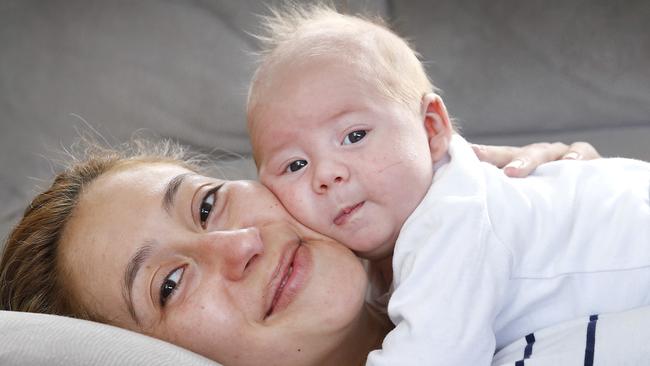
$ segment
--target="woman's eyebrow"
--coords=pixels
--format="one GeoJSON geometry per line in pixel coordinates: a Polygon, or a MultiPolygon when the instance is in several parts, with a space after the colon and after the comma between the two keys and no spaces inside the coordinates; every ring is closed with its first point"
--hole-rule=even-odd
{"type": "MultiPolygon", "coordinates": [[[[151,255],[155,244],[152,240],[148,240],[140,247],[130,259],[125,269],[122,287],[123,296],[129,313],[136,324],[141,325],[138,318],[133,304],[132,293],[133,284],[141,267],[151,255]]],[[[190,172],[186,172],[178,175],[174,177],[167,183],[162,200],[162,208],[170,214],[175,202],[175,198],[180,187],[186,178],[197,174],[190,172]]]]}
{"type": "Polygon", "coordinates": [[[171,212],[171,208],[173,207],[176,195],[180,187],[185,179],[189,176],[194,175],[194,173],[183,173],[176,176],[169,181],[166,187],[162,202],[163,209],[169,213],[171,212]]]}
{"type": "Polygon", "coordinates": [[[143,244],[130,259],[127,265],[124,273],[122,290],[124,299],[126,303],[129,313],[135,322],[140,326],[140,322],[135,311],[135,308],[133,304],[132,293],[133,284],[138,272],[146,260],[150,257],[155,243],[150,240],[143,244]]]}

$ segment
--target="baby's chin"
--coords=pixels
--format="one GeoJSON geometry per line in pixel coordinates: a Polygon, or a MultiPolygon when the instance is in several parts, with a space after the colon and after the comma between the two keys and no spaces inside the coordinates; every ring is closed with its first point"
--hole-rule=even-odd
{"type": "Polygon", "coordinates": [[[336,225],[332,225],[324,228],[314,228],[316,233],[321,233],[327,237],[340,243],[354,252],[359,257],[373,261],[383,259],[392,256],[393,250],[397,235],[387,230],[380,230],[367,226],[342,229],[336,225]]]}
{"type": "Polygon", "coordinates": [[[356,255],[362,258],[374,261],[382,260],[392,255],[394,246],[394,242],[390,241],[382,241],[378,242],[373,240],[364,240],[362,238],[352,241],[341,241],[344,245],[353,250],[356,255]]]}
{"type": "Polygon", "coordinates": [[[391,257],[393,253],[392,246],[390,249],[378,248],[372,251],[364,252],[355,251],[355,254],[360,257],[372,261],[380,261],[387,258],[391,257]]]}
{"type": "Polygon", "coordinates": [[[375,225],[367,225],[360,230],[356,231],[349,241],[350,247],[361,257],[374,261],[384,259],[392,255],[399,231],[396,226],[386,222],[386,224],[378,227],[375,225]]]}

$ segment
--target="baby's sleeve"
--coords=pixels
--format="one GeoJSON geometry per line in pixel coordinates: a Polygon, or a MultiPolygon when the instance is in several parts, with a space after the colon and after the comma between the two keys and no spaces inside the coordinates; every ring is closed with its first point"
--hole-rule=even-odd
{"type": "Polygon", "coordinates": [[[444,221],[442,215],[425,215],[419,219],[418,229],[414,231],[412,223],[408,230],[400,234],[400,243],[419,243],[396,247],[393,263],[396,289],[388,305],[389,316],[396,326],[385,338],[381,349],[370,353],[366,366],[408,365],[490,365],[495,349],[494,320],[502,304],[511,264],[511,255],[493,234],[484,204],[478,198],[466,197],[450,202],[435,204],[439,212],[444,212],[444,221]]]}

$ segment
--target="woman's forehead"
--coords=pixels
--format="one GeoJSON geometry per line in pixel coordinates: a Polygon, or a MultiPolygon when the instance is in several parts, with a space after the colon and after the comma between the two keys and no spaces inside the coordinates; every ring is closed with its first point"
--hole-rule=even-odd
{"type": "Polygon", "coordinates": [[[145,223],[159,221],[159,216],[164,213],[164,202],[170,194],[181,195],[180,182],[176,177],[186,177],[185,181],[205,180],[210,178],[199,175],[175,164],[139,164],[128,168],[112,171],[100,177],[94,182],[89,185],[80,198],[73,221],[77,221],[78,226],[89,229],[87,236],[99,236],[104,233],[110,238],[123,237],[130,233],[139,231],[145,223]],[[179,185],[172,185],[175,180],[179,185]]]}
{"type": "Polygon", "coordinates": [[[120,311],[124,305],[119,301],[122,290],[120,281],[129,259],[143,243],[166,235],[166,230],[174,226],[174,219],[164,211],[162,204],[166,187],[173,178],[180,175],[195,173],[174,164],[142,164],[118,169],[105,174],[89,185],[81,196],[72,218],[66,226],[60,245],[60,252],[62,263],[68,270],[72,287],[85,290],[78,292],[82,298],[90,295],[91,299],[79,299],[85,303],[96,303],[100,308],[95,310],[103,314],[127,313],[120,311]]]}
{"type": "Polygon", "coordinates": [[[110,189],[111,186],[124,184],[138,188],[138,183],[145,183],[149,184],[162,185],[179,174],[191,174],[199,176],[201,175],[177,164],[164,162],[148,163],[136,163],[132,164],[127,164],[121,165],[101,176],[97,178],[96,182],[91,183],[91,187],[99,186],[99,189],[110,189]]]}
{"type": "Polygon", "coordinates": [[[164,202],[165,196],[171,193],[177,194],[182,183],[193,185],[198,181],[214,180],[212,178],[202,175],[178,165],[166,163],[153,163],[149,164],[140,164],[125,166],[110,171],[99,177],[86,188],[80,198],[78,206],[79,210],[94,206],[100,202],[104,205],[108,203],[113,204],[114,208],[120,211],[126,211],[135,209],[134,203],[138,202],[142,205],[144,200],[164,202]]]}
{"type": "Polygon", "coordinates": [[[127,244],[145,234],[152,222],[161,221],[163,212],[162,202],[166,185],[177,175],[191,173],[180,166],[168,164],[149,164],[111,171],[99,177],[86,188],[82,194],[64,233],[63,250],[68,246],[76,247],[71,252],[97,250],[116,251],[117,247],[127,250],[127,244]]]}

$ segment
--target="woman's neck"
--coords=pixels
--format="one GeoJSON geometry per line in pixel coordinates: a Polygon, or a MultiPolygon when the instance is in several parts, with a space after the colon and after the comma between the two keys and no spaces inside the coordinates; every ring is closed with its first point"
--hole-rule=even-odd
{"type": "Polygon", "coordinates": [[[379,314],[374,311],[368,306],[364,304],[364,309],[355,325],[355,330],[350,333],[342,346],[340,347],[322,363],[323,366],[338,365],[365,365],[368,354],[373,350],[381,348],[382,341],[386,335],[393,327],[389,319],[384,315],[379,314]]]}

